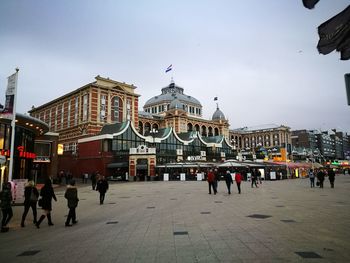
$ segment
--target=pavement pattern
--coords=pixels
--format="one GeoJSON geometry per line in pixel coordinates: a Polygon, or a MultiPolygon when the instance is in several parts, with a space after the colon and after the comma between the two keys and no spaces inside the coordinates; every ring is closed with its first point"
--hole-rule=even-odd
{"type": "MultiPolygon", "coordinates": [[[[58,201],[53,203],[52,217],[55,226],[48,226],[46,218],[38,230],[32,223],[31,209],[27,216],[25,229],[20,227],[20,218],[23,211],[23,206],[13,206],[14,216],[10,223],[10,232],[0,234],[0,262],[87,262],[229,262],[350,262],[350,216],[350,176],[338,175],[332,190],[326,177],[324,189],[310,188],[309,179],[298,179],[264,182],[257,188],[251,188],[249,181],[242,183],[242,194],[238,195],[235,183],[232,187],[232,194],[228,195],[224,181],[219,182],[218,195],[209,195],[207,182],[190,181],[186,182],[125,182],[111,183],[104,205],[100,205],[98,192],[92,190],[90,185],[78,185],[79,205],[77,209],[78,224],[71,227],[64,226],[68,210],[64,194],[65,187],[55,189],[58,201]]],[[[39,208],[38,215],[42,214],[39,208]]]]}

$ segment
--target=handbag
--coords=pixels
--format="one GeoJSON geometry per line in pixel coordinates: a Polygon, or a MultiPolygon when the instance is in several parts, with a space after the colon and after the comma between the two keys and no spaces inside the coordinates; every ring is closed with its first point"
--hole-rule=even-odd
{"type": "Polygon", "coordinates": [[[43,201],[41,197],[38,201],[39,208],[40,207],[42,207],[43,203],[43,201]]]}

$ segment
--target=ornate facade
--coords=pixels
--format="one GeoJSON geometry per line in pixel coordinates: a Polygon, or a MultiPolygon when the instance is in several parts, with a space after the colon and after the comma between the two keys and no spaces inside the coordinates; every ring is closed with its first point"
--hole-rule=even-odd
{"type": "Polygon", "coordinates": [[[64,145],[64,152],[70,152],[74,154],[77,152],[77,143],[78,139],[92,136],[98,134],[103,126],[108,123],[114,123],[123,122],[129,120],[133,121],[136,126],[138,123],[138,99],[139,95],[135,93],[135,86],[97,76],[96,81],[92,82],[56,99],[38,107],[33,107],[29,112],[31,116],[35,117],[48,124],[50,131],[59,133],[59,143],[64,145]]]}
{"type": "Polygon", "coordinates": [[[144,111],[139,113],[139,120],[138,129],[141,134],[146,134],[153,129],[172,127],[176,133],[182,133],[195,131],[200,133],[202,136],[209,137],[223,135],[227,140],[229,137],[229,124],[224,115],[218,106],[210,121],[202,118],[202,105],[198,100],[191,96],[184,94],[184,89],[172,82],[166,87],[162,88],[161,94],[153,97],[147,101],[143,107],[144,111]]]}

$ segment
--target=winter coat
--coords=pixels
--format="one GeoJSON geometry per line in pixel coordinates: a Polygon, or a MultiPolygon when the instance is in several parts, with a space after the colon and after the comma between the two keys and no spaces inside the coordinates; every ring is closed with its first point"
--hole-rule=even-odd
{"type": "Polygon", "coordinates": [[[231,173],[225,173],[224,177],[227,184],[233,184],[233,182],[232,178],[231,173]]]}
{"type": "Polygon", "coordinates": [[[331,168],[329,171],[328,169],[328,174],[329,180],[330,182],[334,182],[335,180],[335,173],[331,168]]]}
{"type": "Polygon", "coordinates": [[[69,208],[73,208],[77,207],[79,201],[78,196],[77,188],[75,186],[69,185],[68,185],[64,196],[67,200],[67,204],[69,208]]]}
{"type": "Polygon", "coordinates": [[[106,193],[108,189],[109,186],[107,180],[103,179],[101,179],[97,181],[96,191],[99,191],[101,193],[106,193]]]}
{"type": "Polygon", "coordinates": [[[42,197],[42,209],[45,210],[51,211],[52,209],[52,200],[53,198],[56,202],[57,200],[53,189],[52,186],[44,185],[40,192],[40,196],[42,197]]]}
{"type": "Polygon", "coordinates": [[[215,176],[213,172],[208,172],[207,179],[208,182],[214,182],[215,180],[215,176]]]}
{"type": "Polygon", "coordinates": [[[38,200],[39,194],[39,193],[36,187],[30,184],[27,184],[25,187],[24,192],[25,201],[24,199],[24,205],[30,205],[33,201],[33,203],[35,202],[36,204],[36,201],[31,200],[31,194],[33,190],[33,194],[34,194],[38,200]]]}
{"type": "Polygon", "coordinates": [[[235,179],[236,183],[241,183],[242,179],[242,175],[238,172],[236,173],[235,174],[235,179]]]}
{"type": "Polygon", "coordinates": [[[324,181],[324,177],[325,175],[323,171],[319,171],[317,174],[317,177],[318,181],[323,182],[324,181]]]}
{"type": "Polygon", "coordinates": [[[11,189],[7,188],[4,188],[0,193],[0,208],[3,209],[10,209],[11,207],[12,200],[12,196],[11,189]]]}

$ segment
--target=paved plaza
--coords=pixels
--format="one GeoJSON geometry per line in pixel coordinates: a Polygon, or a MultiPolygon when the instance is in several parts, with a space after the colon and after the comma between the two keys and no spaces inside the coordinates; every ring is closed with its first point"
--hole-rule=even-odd
{"type": "Polygon", "coordinates": [[[208,195],[207,182],[141,182],[111,183],[104,205],[99,205],[98,193],[91,190],[90,185],[79,185],[79,205],[77,209],[78,224],[71,227],[64,227],[65,217],[68,212],[63,194],[64,187],[55,189],[59,202],[53,202],[53,218],[54,226],[48,227],[46,219],[38,230],[33,224],[31,210],[28,215],[25,228],[20,228],[20,217],[24,208],[20,206],[14,207],[14,216],[8,233],[0,233],[0,262],[161,262],[345,262],[350,262],[350,215],[350,176],[336,176],[335,188],[331,190],[327,177],[324,189],[310,188],[308,179],[300,179],[264,182],[259,188],[251,188],[249,182],[243,182],[242,195],[237,194],[236,186],[232,184],[234,193],[228,196],[224,181],[219,182],[218,195],[208,195]]]}

